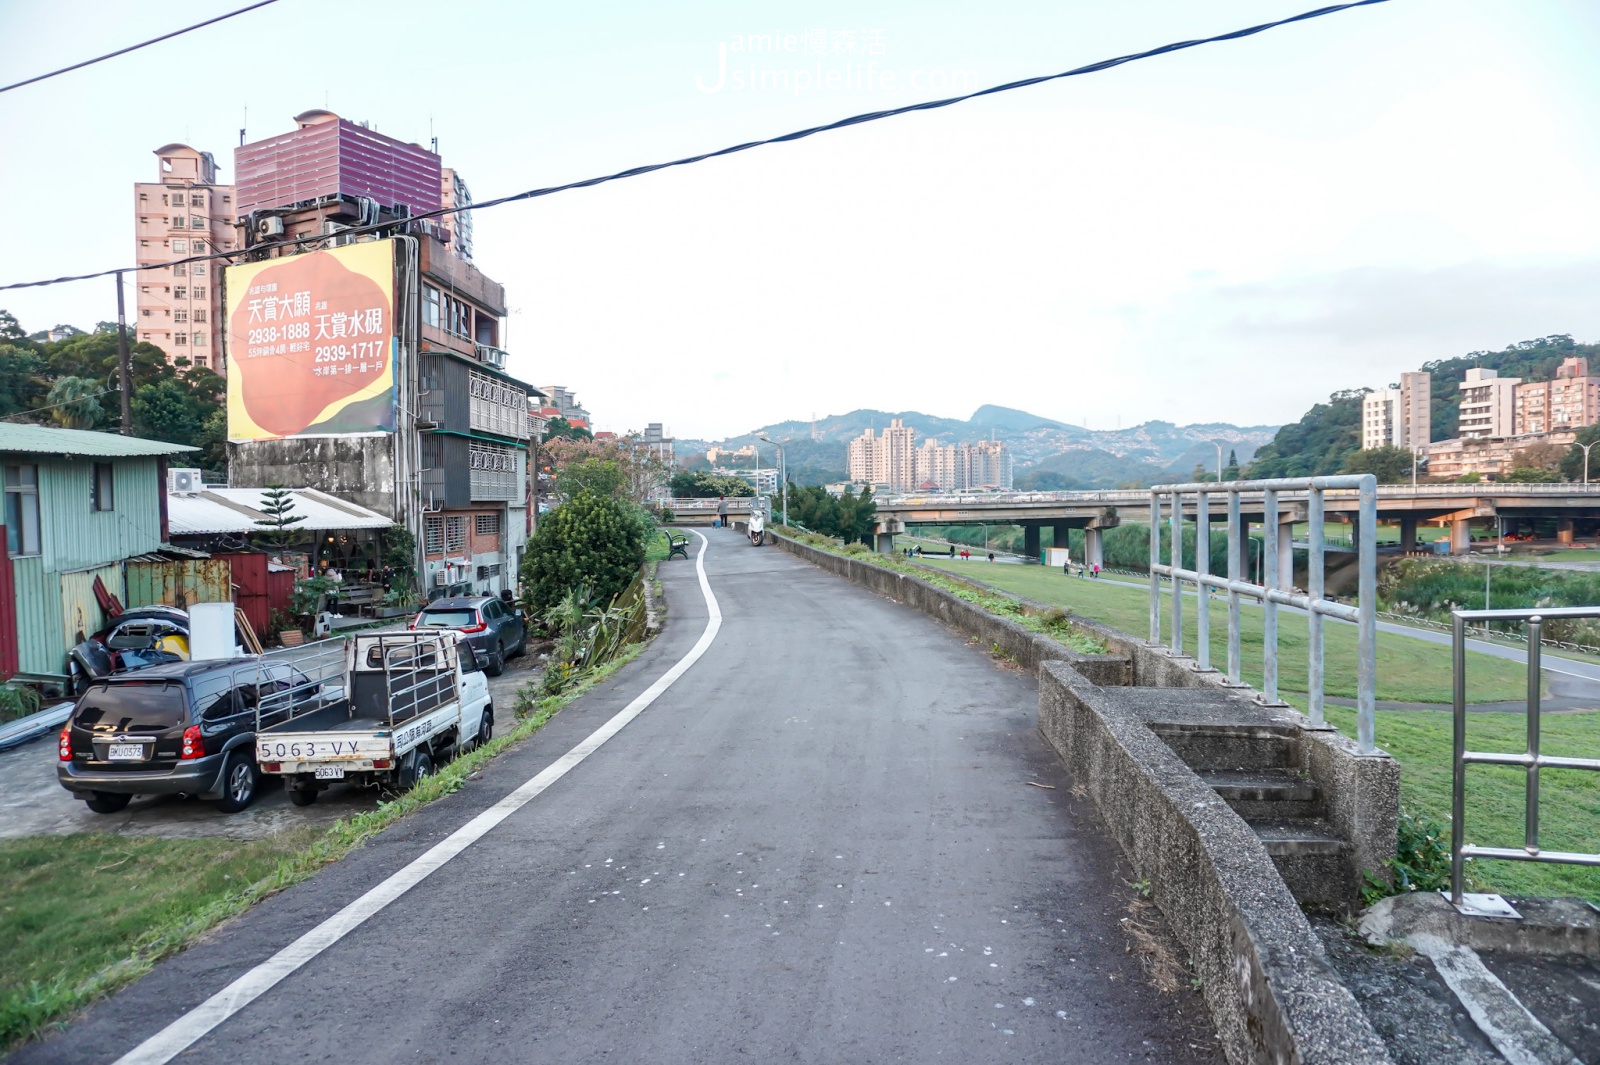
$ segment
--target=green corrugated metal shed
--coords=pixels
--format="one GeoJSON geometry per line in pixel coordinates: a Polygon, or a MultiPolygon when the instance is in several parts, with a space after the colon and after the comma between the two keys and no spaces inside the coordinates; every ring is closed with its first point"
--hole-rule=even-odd
{"type": "Polygon", "coordinates": [[[197,451],[194,447],[109,433],[0,422],[0,452],[15,452],[45,455],[69,455],[105,458],[130,457],[157,457],[197,451]]]}
{"type": "Polygon", "coordinates": [[[127,558],[155,551],[161,547],[161,506],[165,490],[160,473],[160,457],[197,450],[186,446],[103,433],[0,423],[0,463],[27,463],[38,467],[40,554],[14,558],[16,631],[19,667],[24,672],[58,674],[64,671],[66,653],[78,632],[94,632],[105,622],[91,590],[96,575],[112,594],[126,600],[122,563],[127,558]],[[112,510],[91,510],[91,484],[95,462],[112,463],[112,510]]]}

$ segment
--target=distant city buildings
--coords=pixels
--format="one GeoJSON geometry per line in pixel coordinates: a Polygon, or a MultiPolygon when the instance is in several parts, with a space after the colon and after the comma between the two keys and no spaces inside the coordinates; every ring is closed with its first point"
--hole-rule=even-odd
{"type": "Polygon", "coordinates": [[[1461,391],[1458,422],[1458,435],[1465,439],[1497,438],[1515,435],[1515,388],[1521,382],[1519,378],[1501,378],[1495,370],[1478,367],[1467,369],[1464,379],[1458,386],[1461,391]]]}
{"type": "Polygon", "coordinates": [[[197,366],[223,370],[221,265],[215,262],[169,265],[187,257],[234,249],[234,187],[217,183],[217,165],[212,154],[176,142],[157,149],[158,169],[156,182],[134,184],[137,275],[134,319],[127,325],[131,338],[160,347],[170,363],[184,357],[197,366]]]}
{"type": "Polygon", "coordinates": [[[1570,357],[1563,360],[1551,381],[1529,381],[1516,385],[1514,402],[1516,431],[1518,435],[1584,427],[1600,421],[1600,379],[1589,375],[1586,358],[1570,357]]]}
{"type": "Polygon", "coordinates": [[[1409,372],[1402,374],[1399,388],[1383,389],[1368,393],[1363,403],[1362,448],[1394,447],[1416,450],[1426,446],[1431,440],[1431,374],[1424,372],[1409,372]]]}
{"type": "Polygon", "coordinates": [[[748,444],[738,448],[721,448],[714,446],[706,448],[706,456],[707,462],[713,465],[720,463],[726,465],[729,460],[747,459],[753,462],[757,456],[757,450],[754,444],[748,444]]]}
{"type": "Polygon", "coordinates": [[[558,417],[577,427],[584,428],[591,428],[593,423],[590,414],[577,400],[575,393],[563,386],[549,385],[539,389],[548,396],[547,404],[539,413],[548,421],[558,417]]]}
{"type": "Polygon", "coordinates": [[[929,437],[919,449],[914,446],[915,430],[894,418],[890,426],[875,436],[870,429],[849,442],[848,473],[851,482],[872,484],[893,492],[904,492],[917,490],[962,491],[985,489],[1009,490],[1013,484],[1013,458],[1003,442],[981,441],[975,444],[943,445],[929,437]]]}

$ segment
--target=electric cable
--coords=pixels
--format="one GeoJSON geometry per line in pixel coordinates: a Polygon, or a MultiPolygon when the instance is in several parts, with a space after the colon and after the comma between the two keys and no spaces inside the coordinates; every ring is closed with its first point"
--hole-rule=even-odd
{"type": "Polygon", "coordinates": [[[261,0],[257,3],[109,53],[40,75],[0,87],[0,93],[10,91],[114,58],[193,31],[276,2],[278,0],[261,0]]]}
{"type": "MultiPolygon", "coordinates": [[[[352,236],[380,230],[394,230],[413,222],[500,206],[645,175],[666,169],[690,165],[765,146],[797,141],[808,137],[918,111],[935,110],[987,96],[1057,80],[1106,70],[1125,64],[1208,44],[1241,39],[1280,27],[1390,0],[1353,0],[1219,35],[1174,43],[1089,64],[1059,73],[1017,80],[962,95],[859,114],[836,121],[665,162],[643,165],[608,174],[552,186],[532,189],[468,205],[445,208],[369,225],[349,227],[340,231],[340,236],[352,236]]],[[[124,267],[44,280],[0,285],[0,291],[34,288],[163,268],[182,263],[202,262],[245,254],[251,249],[237,249],[229,252],[194,257],[146,266],[124,267]]],[[[326,241],[327,234],[277,241],[255,247],[287,248],[326,241]]]]}

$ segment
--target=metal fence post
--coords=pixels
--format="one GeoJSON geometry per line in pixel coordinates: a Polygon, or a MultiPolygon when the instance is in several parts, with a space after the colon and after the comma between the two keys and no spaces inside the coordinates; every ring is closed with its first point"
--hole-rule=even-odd
{"type": "Polygon", "coordinates": [[[1267,594],[1263,600],[1263,694],[1267,703],[1278,703],[1278,605],[1269,594],[1279,587],[1279,571],[1277,546],[1278,526],[1278,492],[1274,489],[1266,489],[1263,494],[1263,524],[1264,584],[1267,594]]]}
{"type": "Polygon", "coordinates": [[[1358,746],[1361,754],[1375,751],[1376,628],[1376,513],[1377,493],[1376,476],[1369,474],[1362,477],[1359,493],[1358,593],[1359,597],[1358,646],[1358,746]]]}
{"type": "MultiPolygon", "coordinates": [[[[1209,494],[1203,491],[1196,496],[1196,572],[1203,578],[1210,575],[1210,527],[1209,494]]],[[[1196,581],[1197,603],[1197,670],[1210,672],[1209,617],[1210,587],[1202,580],[1196,581]]]]}
{"type": "Polygon", "coordinates": [[[1457,612],[1452,619],[1452,704],[1453,720],[1451,846],[1451,901],[1459,909],[1464,903],[1464,822],[1466,703],[1466,680],[1465,619],[1457,612]]]}
{"type": "MultiPolygon", "coordinates": [[[[1323,490],[1314,486],[1308,492],[1308,519],[1310,523],[1308,541],[1308,595],[1313,602],[1320,601],[1324,594],[1324,572],[1325,558],[1323,490]]],[[[1308,681],[1309,714],[1313,727],[1321,727],[1324,723],[1324,617],[1317,609],[1308,612],[1309,646],[1308,681]]]]}
{"type": "Polygon", "coordinates": [[[1174,491],[1172,497],[1172,508],[1170,518],[1170,533],[1169,558],[1171,577],[1171,613],[1172,629],[1170,645],[1174,654],[1181,657],[1184,653],[1184,642],[1182,622],[1182,583],[1177,572],[1182,568],[1182,493],[1174,491]]]}
{"type": "Polygon", "coordinates": [[[1160,646],[1160,627],[1159,578],[1157,570],[1160,564],[1160,514],[1161,506],[1159,493],[1152,491],[1150,495],[1150,517],[1149,524],[1150,544],[1149,567],[1149,643],[1153,646],[1160,646]]]}
{"type": "Polygon", "coordinates": [[[1527,620],[1527,750],[1531,760],[1526,770],[1525,793],[1525,848],[1529,854],[1539,854],[1539,818],[1541,702],[1541,639],[1543,619],[1538,615],[1527,620]]]}
{"type": "Polygon", "coordinates": [[[1240,643],[1240,595],[1234,586],[1240,581],[1246,558],[1244,549],[1248,542],[1241,527],[1240,498],[1237,490],[1229,493],[1228,508],[1228,539],[1229,543],[1228,574],[1230,585],[1228,596],[1228,629],[1227,672],[1228,680],[1235,684],[1242,684],[1242,667],[1240,643]]]}

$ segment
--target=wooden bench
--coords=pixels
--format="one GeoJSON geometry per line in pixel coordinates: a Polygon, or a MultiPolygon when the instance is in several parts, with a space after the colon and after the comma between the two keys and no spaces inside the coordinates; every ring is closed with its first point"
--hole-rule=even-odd
{"type": "Polygon", "coordinates": [[[670,530],[663,530],[669,547],[668,561],[675,556],[682,557],[687,561],[687,549],[689,542],[687,535],[674,535],[670,530]]]}

